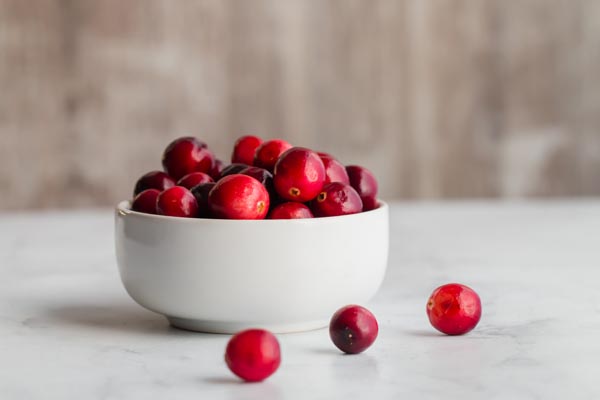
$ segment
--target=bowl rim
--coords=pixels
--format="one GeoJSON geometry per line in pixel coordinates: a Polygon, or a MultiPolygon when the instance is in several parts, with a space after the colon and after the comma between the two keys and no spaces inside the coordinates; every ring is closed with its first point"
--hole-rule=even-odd
{"type": "Polygon", "coordinates": [[[180,222],[181,223],[211,224],[216,223],[243,224],[279,224],[283,223],[290,224],[306,224],[330,221],[335,221],[365,218],[385,213],[387,213],[389,206],[387,202],[378,199],[378,207],[372,210],[347,215],[297,219],[269,219],[251,220],[204,218],[190,218],[169,216],[144,213],[131,210],[131,200],[123,200],[118,203],[115,209],[116,213],[122,217],[129,216],[148,220],[180,222]]]}

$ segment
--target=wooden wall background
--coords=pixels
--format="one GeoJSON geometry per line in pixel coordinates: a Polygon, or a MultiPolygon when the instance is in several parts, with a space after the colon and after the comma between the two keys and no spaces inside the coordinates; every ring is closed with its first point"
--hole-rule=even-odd
{"type": "Polygon", "coordinates": [[[162,148],[174,137],[185,134],[199,135],[222,157],[228,157],[234,138],[245,133],[286,138],[294,143],[336,153],[344,162],[368,165],[379,176],[384,198],[431,198],[600,195],[600,0],[297,0],[226,1],[94,0],[0,0],[0,209],[110,205],[129,195],[135,179],[147,170],[159,167],[162,148]]]}

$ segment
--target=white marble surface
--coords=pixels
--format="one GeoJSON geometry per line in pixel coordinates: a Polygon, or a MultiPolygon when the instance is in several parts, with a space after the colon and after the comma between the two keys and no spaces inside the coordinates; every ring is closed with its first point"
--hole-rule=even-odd
{"type": "Polygon", "coordinates": [[[409,399],[469,398],[478,399],[599,399],[600,389],[595,382],[600,369],[600,200],[519,203],[393,204],[390,264],[384,287],[369,307],[379,317],[381,334],[374,346],[361,356],[343,356],[334,349],[325,330],[279,336],[283,353],[281,369],[262,384],[242,384],[229,373],[222,359],[227,336],[198,334],[170,328],[163,318],[137,306],[127,297],[120,283],[114,259],[112,211],[106,210],[68,213],[0,214],[0,399],[270,399],[400,398],[409,399]],[[425,314],[426,298],[437,285],[452,281],[466,283],[478,291],[483,301],[483,318],[475,331],[463,337],[444,337],[430,327],[425,314]]]}

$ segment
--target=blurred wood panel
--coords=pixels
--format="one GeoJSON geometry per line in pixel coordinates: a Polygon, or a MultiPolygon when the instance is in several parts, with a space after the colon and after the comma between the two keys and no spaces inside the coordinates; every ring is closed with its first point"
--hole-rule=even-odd
{"type": "Polygon", "coordinates": [[[594,0],[453,1],[393,0],[184,1],[150,0],[0,0],[0,209],[110,205],[129,196],[134,180],[147,170],[159,168],[162,149],[175,136],[194,134],[207,141],[221,158],[228,159],[234,138],[246,133],[285,138],[297,144],[335,153],[343,162],[367,165],[378,175],[385,198],[435,198],[600,195],[600,3],[594,0]]]}

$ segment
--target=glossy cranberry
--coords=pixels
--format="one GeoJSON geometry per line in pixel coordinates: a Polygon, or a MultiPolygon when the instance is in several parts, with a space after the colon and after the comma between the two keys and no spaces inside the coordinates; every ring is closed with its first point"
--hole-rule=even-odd
{"type": "Polygon", "coordinates": [[[249,176],[240,174],[234,174],[225,177],[218,181],[209,194],[209,207],[213,216],[218,218],[233,219],[264,219],[268,213],[270,199],[267,189],[257,180],[249,176]]]}
{"type": "Polygon", "coordinates": [[[202,183],[213,182],[213,180],[209,174],[201,172],[194,172],[189,174],[188,174],[181,178],[177,183],[178,186],[182,186],[188,189],[190,189],[202,183]]]}
{"type": "Polygon", "coordinates": [[[219,179],[229,175],[235,174],[239,174],[240,172],[248,167],[248,165],[239,163],[235,163],[227,166],[222,170],[221,174],[219,179]]]}
{"type": "Polygon", "coordinates": [[[195,172],[209,172],[213,166],[214,160],[214,156],[211,151],[207,149],[205,144],[199,140],[193,137],[182,137],[171,142],[167,147],[163,155],[162,163],[165,170],[170,176],[177,180],[190,173],[195,172]]]}
{"type": "Polygon", "coordinates": [[[202,183],[192,188],[191,192],[194,196],[198,204],[198,212],[197,216],[203,218],[210,217],[210,214],[208,204],[208,199],[210,191],[217,184],[214,182],[209,182],[205,183],[202,183]]]}
{"type": "Polygon", "coordinates": [[[249,382],[259,382],[271,376],[278,368],[281,362],[280,347],[276,337],[268,331],[260,329],[250,329],[238,333],[231,338],[228,343],[226,348],[225,357],[226,364],[233,373],[242,379],[249,382]]]}
{"type": "Polygon", "coordinates": [[[318,153],[322,161],[323,161],[326,173],[325,183],[340,182],[346,184],[350,184],[349,178],[344,165],[340,163],[337,159],[324,153],[318,153]]]}
{"type": "Polygon", "coordinates": [[[350,180],[350,184],[359,194],[363,203],[363,211],[368,211],[377,208],[378,205],[377,200],[378,185],[375,177],[372,172],[365,168],[360,166],[351,165],[346,167],[347,172],[350,180]]]}
{"type": "Polygon", "coordinates": [[[184,217],[192,218],[197,216],[198,206],[196,199],[188,189],[180,186],[175,186],[160,193],[157,199],[157,214],[169,216],[184,217]]]}
{"type": "Polygon", "coordinates": [[[426,309],[428,317],[433,327],[443,333],[450,335],[460,335],[469,332],[476,326],[480,319],[482,310],[480,299],[476,292],[464,285],[452,283],[441,286],[434,290],[428,301],[426,309]]]}
{"type": "Polygon", "coordinates": [[[265,169],[258,167],[249,166],[238,173],[250,176],[256,179],[263,184],[269,193],[270,197],[274,193],[273,180],[273,176],[270,172],[265,169]]]}
{"type": "Polygon", "coordinates": [[[293,201],[304,202],[311,200],[320,192],[323,187],[325,179],[325,169],[321,158],[314,152],[308,149],[299,147],[294,147],[282,154],[275,167],[274,178],[274,185],[277,192],[282,198],[293,201]]]}
{"type": "Polygon", "coordinates": [[[274,207],[269,214],[269,219],[292,219],[313,218],[313,214],[307,206],[301,203],[291,202],[285,202],[274,207]]]}
{"type": "Polygon", "coordinates": [[[334,344],[342,351],[349,354],[357,354],[364,351],[373,344],[377,337],[378,333],[378,324],[376,318],[370,311],[363,307],[356,305],[348,305],[338,310],[331,319],[329,329],[330,337],[334,344]]]}
{"type": "Polygon", "coordinates": [[[151,171],[139,178],[135,186],[134,192],[134,196],[135,196],[145,190],[150,189],[156,189],[162,191],[171,187],[175,186],[175,182],[169,175],[164,172],[160,171],[151,171]]]}
{"type": "Polygon", "coordinates": [[[151,214],[157,214],[156,208],[157,198],[161,192],[156,189],[146,189],[138,194],[134,199],[132,203],[131,209],[134,211],[151,214]]]}
{"type": "Polygon", "coordinates": [[[268,170],[272,172],[276,163],[281,155],[293,146],[286,141],[281,139],[274,139],[263,142],[257,149],[254,161],[254,166],[260,167],[268,170]]]}
{"type": "Polygon", "coordinates": [[[235,144],[231,158],[231,163],[241,163],[249,165],[253,164],[257,148],[263,143],[262,139],[256,136],[249,135],[247,136],[243,136],[238,139],[235,144]]]}
{"type": "Polygon", "coordinates": [[[322,191],[317,196],[310,204],[310,208],[315,216],[321,217],[345,215],[359,213],[363,210],[363,205],[360,197],[356,191],[349,185],[338,182],[333,182],[324,186],[322,191]]]}
{"type": "Polygon", "coordinates": [[[211,169],[209,172],[209,174],[215,181],[219,179],[223,170],[226,166],[226,165],[223,161],[219,159],[215,159],[215,160],[211,169]]]}

